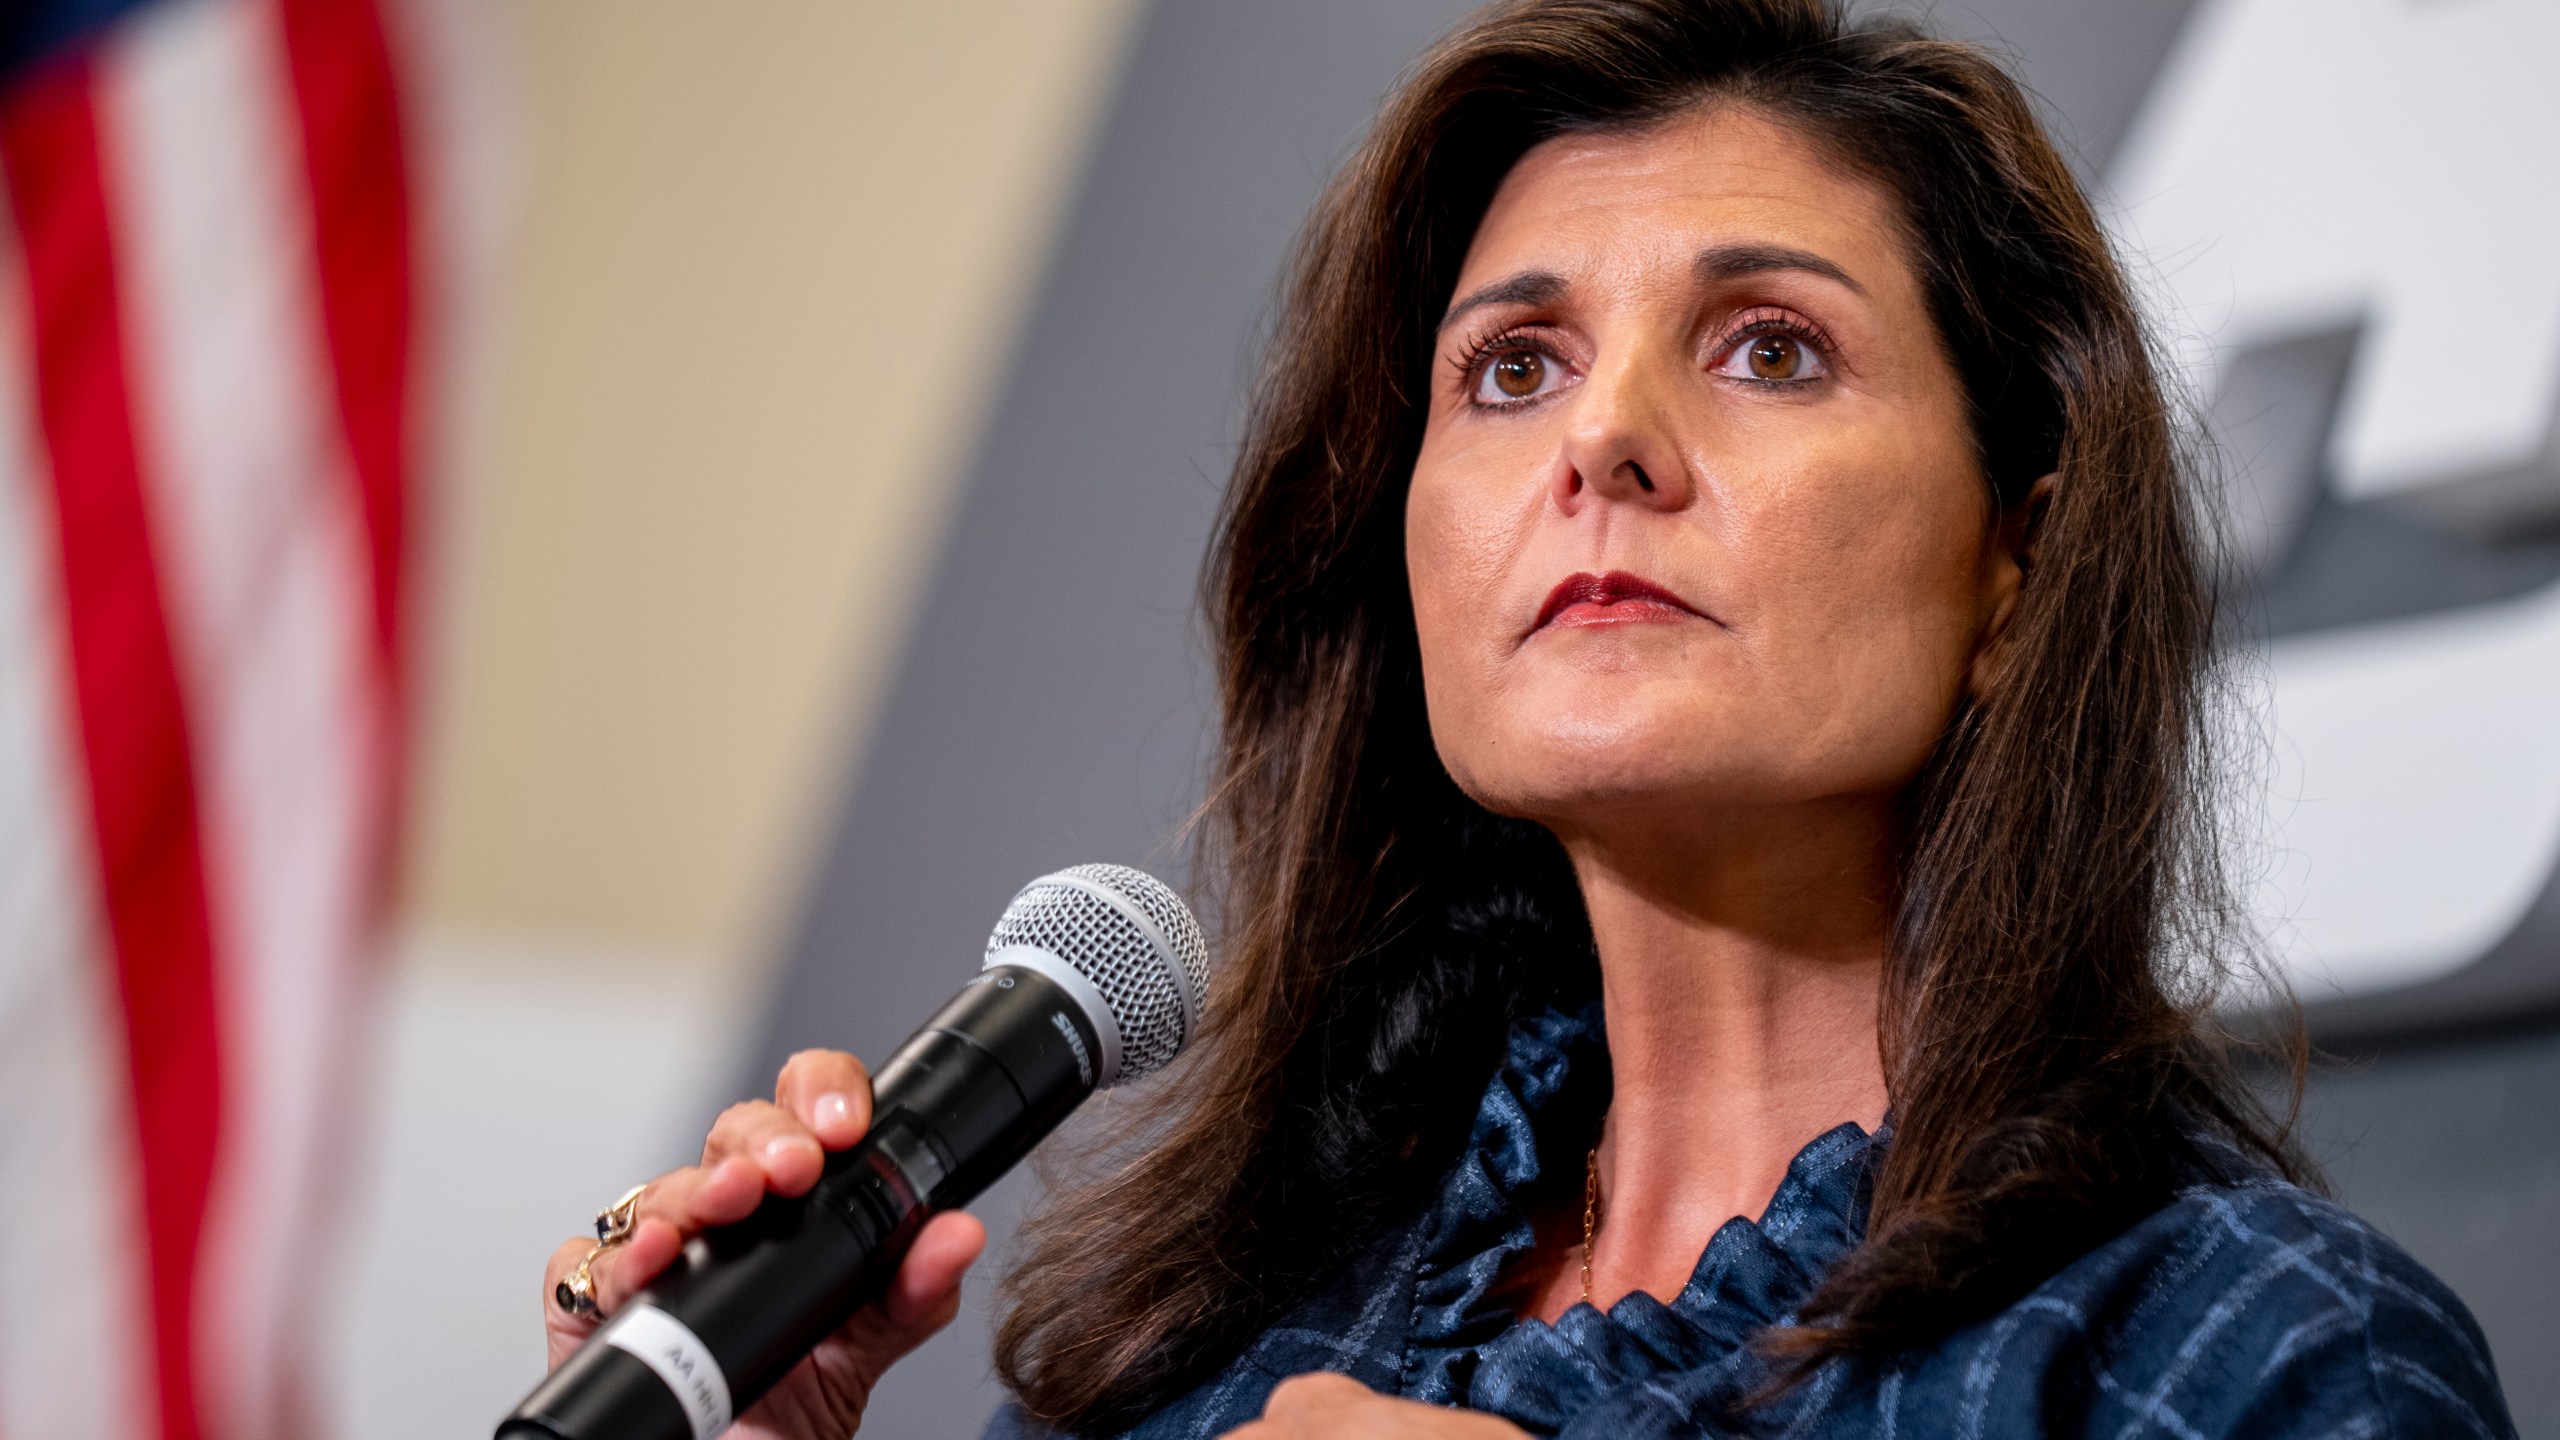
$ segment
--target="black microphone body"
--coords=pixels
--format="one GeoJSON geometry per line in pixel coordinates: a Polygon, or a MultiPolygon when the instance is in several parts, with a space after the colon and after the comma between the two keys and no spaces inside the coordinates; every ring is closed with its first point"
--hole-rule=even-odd
{"type": "Polygon", "coordinates": [[[704,1233],[526,1398],[497,1429],[498,1440],[706,1440],[747,1409],[853,1312],[882,1293],[927,1217],[966,1204],[1022,1158],[1097,1087],[1104,1040],[1075,994],[1038,970],[999,962],[977,975],[881,1067],[875,1078],[872,1128],[858,1145],[829,1156],[822,1179],[801,1198],[769,1196],[750,1219],[704,1233]]]}

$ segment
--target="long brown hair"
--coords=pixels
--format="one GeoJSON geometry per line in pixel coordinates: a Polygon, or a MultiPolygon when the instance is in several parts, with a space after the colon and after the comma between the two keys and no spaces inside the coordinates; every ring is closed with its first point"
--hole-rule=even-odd
{"type": "Polygon", "coordinates": [[[2228,1147],[2300,1179],[2302,1162],[2228,1068],[2211,1012],[2240,932],[2219,869],[2207,752],[2214,635],[2205,541],[2169,402],[2126,283],[2086,199],[2014,81],[1983,53],[1890,19],[1850,22],[1830,0],[1527,0],[1490,9],[1422,59],[1320,204],[1296,254],[1206,583],[1225,709],[1198,874],[1220,920],[1222,960],[1205,1037],[1033,1225],[998,1339],[998,1371],[1033,1416],[1067,1432],[1119,1430],[1197,1383],[1429,1197],[1456,1152],[1515,1017],[1595,993],[1591,935],[1562,849],[1541,828],[1491,815],[1457,791],[1430,746],[1402,548],[1402,501],[1422,432],[1434,327],[1493,189],[1530,146],[1572,130],[1643,127],[1700,104],[1744,104],[1802,130],[1899,199],[1914,263],[1969,397],[1983,472],[2001,514],[2029,526],[2027,576],[1985,692],[1963,706],[1909,797],[1901,894],[1878,1021],[1895,1131],[1874,1182],[1865,1244],[1839,1264],[1773,1347],[1800,1362],[1912,1344],[1993,1311],[2160,1204],[2228,1147]]]}

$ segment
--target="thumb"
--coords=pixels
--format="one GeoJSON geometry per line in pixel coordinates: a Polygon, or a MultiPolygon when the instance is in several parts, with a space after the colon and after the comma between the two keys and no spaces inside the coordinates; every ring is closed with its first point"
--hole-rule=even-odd
{"type": "Polygon", "coordinates": [[[742,1431],[761,1435],[822,1434],[851,1435],[858,1428],[872,1389],[889,1367],[948,1323],[958,1311],[961,1276],[985,1248],[987,1232],[975,1218],[957,1211],[935,1216],[919,1232],[882,1298],[861,1308],[741,1420],[742,1431]]]}
{"type": "Polygon", "coordinates": [[[962,1276],[984,1251],[987,1239],[985,1228],[975,1217],[962,1212],[949,1212],[933,1217],[918,1234],[882,1299],[858,1312],[838,1335],[873,1378],[949,1323],[958,1312],[962,1276]]]}

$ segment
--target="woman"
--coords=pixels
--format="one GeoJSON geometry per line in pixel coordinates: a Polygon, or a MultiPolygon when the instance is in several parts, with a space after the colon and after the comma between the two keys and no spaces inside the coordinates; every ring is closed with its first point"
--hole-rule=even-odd
{"type": "MultiPolygon", "coordinates": [[[[2236,944],[2209,823],[2207,563],[2164,396],[2118,264],[2016,85],[1978,52],[1807,0],[1534,0],[1495,9],[1425,58],[1321,207],[1296,267],[1213,565],[1225,722],[1204,867],[1226,927],[1213,1023],[1190,1059],[1035,1226],[998,1342],[1013,1405],[995,1433],[1293,1437],[2038,1434],[2512,1434],[2480,1333],[2454,1297],[2389,1242],[2311,1192],[2305,1165],[2227,1067],[2211,1009],[2236,944]]],[[[771,1103],[724,1115],[699,1166],[652,1183],[633,1238],[594,1261],[606,1308],[665,1264],[684,1235],[806,1186],[865,1121],[867,1083],[850,1056],[802,1054],[771,1103]]],[[[844,1436],[880,1370],[948,1318],[983,1232],[955,1215],[927,1229],[892,1289],[741,1425],[754,1436],[844,1436]]],[[[589,1327],[554,1311],[555,1357],[589,1327]]]]}

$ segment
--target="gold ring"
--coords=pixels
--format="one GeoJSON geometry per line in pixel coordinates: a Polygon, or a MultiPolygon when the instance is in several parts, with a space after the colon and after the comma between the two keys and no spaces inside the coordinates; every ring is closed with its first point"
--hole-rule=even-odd
{"type": "Polygon", "coordinates": [[[609,1247],[627,1241],[636,1225],[638,1205],[648,1186],[644,1183],[628,1190],[619,1199],[596,1215],[594,1225],[600,1247],[609,1247]]]}
{"type": "Polygon", "coordinates": [[[567,1314],[580,1318],[593,1318],[600,1312],[590,1268],[593,1261],[606,1247],[598,1243],[583,1257],[572,1274],[555,1285],[554,1302],[567,1314]]]}
{"type": "Polygon", "coordinates": [[[592,1270],[593,1262],[608,1249],[627,1242],[636,1228],[637,1207],[647,1185],[634,1186],[610,1206],[597,1214],[593,1223],[598,1239],[569,1276],[555,1286],[554,1301],[565,1313],[581,1318],[592,1318],[600,1313],[592,1270]]]}

